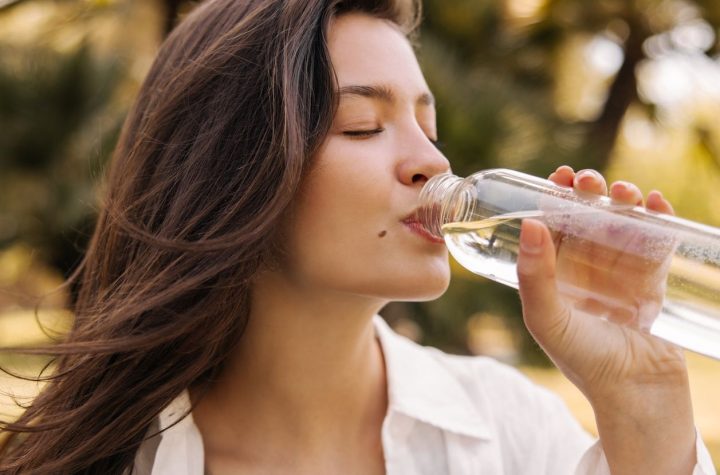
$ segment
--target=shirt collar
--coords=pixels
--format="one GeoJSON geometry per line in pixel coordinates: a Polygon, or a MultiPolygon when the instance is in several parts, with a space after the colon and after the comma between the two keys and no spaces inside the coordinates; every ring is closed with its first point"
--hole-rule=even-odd
{"type": "Polygon", "coordinates": [[[395,334],[380,316],[375,316],[374,325],[385,359],[389,404],[389,410],[394,410],[443,430],[481,439],[490,439],[491,430],[488,416],[481,414],[478,408],[479,401],[473,402],[458,379],[439,359],[436,355],[437,350],[421,347],[406,338],[395,334]]]}

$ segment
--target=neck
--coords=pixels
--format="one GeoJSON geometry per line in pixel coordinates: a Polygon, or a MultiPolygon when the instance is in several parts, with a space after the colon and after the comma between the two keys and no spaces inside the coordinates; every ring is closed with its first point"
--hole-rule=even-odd
{"type": "Polygon", "coordinates": [[[291,283],[278,273],[266,273],[259,276],[253,289],[251,311],[247,328],[219,379],[193,413],[207,445],[211,443],[206,434],[228,448],[242,446],[244,452],[256,454],[272,440],[273,453],[323,454],[334,453],[354,447],[379,444],[380,429],[387,409],[387,394],[384,365],[381,348],[375,338],[372,319],[384,302],[351,295],[317,291],[291,283]],[[203,430],[201,419],[211,426],[203,430]]]}

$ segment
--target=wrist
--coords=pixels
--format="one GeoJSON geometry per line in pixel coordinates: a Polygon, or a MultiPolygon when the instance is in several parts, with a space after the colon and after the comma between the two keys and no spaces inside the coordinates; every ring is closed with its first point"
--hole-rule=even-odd
{"type": "Polygon", "coordinates": [[[652,417],[661,412],[663,407],[677,406],[678,401],[685,401],[690,408],[690,391],[688,374],[686,367],[682,366],[670,371],[665,371],[660,374],[645,374],[638,377],[628,378],[622,382],[589,385],[584,392],[595,412],[611,417],[620,407],[639,416],[645,413],[652,417]]]}
{"type": "Polygon", "coordinates": [[[638,362],[629,359],[632,355],[624,355],[619,364],[598,365],[591,371],[585,370],[576,384],[582,391],[596,410],[607,406],[614,407],[620,404],[636,403],[639,411],[645,408],[650,409],[657,404],[661,404],[680,398],[689,398],[690,393],[688,372],[683,351],[675,346],[651,339],[651,343],[660,347],[656,352],[659,356],[638,362]]]}
{"type": "Polygon", "coordinates": [[[598,431],[604,451],[613,474],[637,473],[672,474],[690,474],[696,462],[696,433],[694,425],[690,395],[686,385],[678,385],[671,387],[663,385],[659,387],[648,386],[619,390],[611,397],[591,401],[595,414],[598,431]]]}

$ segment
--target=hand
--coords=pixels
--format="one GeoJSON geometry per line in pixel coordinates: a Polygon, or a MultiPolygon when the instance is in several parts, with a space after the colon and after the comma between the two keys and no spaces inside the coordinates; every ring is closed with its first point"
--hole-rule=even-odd
{"type": "MultiPolygon", "coordinates": [[[[576,310],[595,315],[637,329],[649,331],[662,308],[668,274],[677,239],[672,229],[633,217],[635,207],[642,205],[642,196],[638,188],[629,183],[619,182],[612,186],[612,212],[607,203],[601,205],[568,207],[566,201],[548,200],[540,205],[545,212],[543,221],[551,231],[556,252],[556,277],[559,291],[566,303],[576,310]]],[[[575,175],[569,167],[562,167],[550,177],[558,184],[572,188],[575,181],[578,191],[584,192],[584,199],[591,202],[597,200],[588,194],[608,194],[603,177],[590,169],[575,175]]],[[[648,207],[656,211],[673,214],[670,205],[658,192],[651,192],[648,207]]]]}
{"type": "MultiPolygon", "coordinates": [[[[648,326],[659,312],[672,243],[662,249],[661,256],[649,259],[638,258],[631,250],[634,243],[651,237],[630,229],[616,230],[595,226],[592,233],[614,233],[615,245],[608,246],[581,239],[563,240],[562,225],[554,236],[541,221],[525,219],[522,224],[517,270],[525,324],[535,339],[558,367],[587,397],[594,410],[603,449],[613,474],[690,474],[695,464],[695,433],[686,366],[681,349],[652,336],[641,329],[648,326]],[[560,295],[559,280],[572,283],[582,291],[560,295]],[[594,297],[594,293],[612,296],[616,304],[607,305],[594,297]],[[624,312],[629,301],[634,311],[624,312]],[[557,255],[554,241],[559,244],[557,255]]],[[[575,172],[569,167],[561,167],[549,178],[560,186],[572,186],[575,190],[600,194],[608,193],[605,181],[596,171],[575,172]]],[[[614,202],[641,206],[644,197],[634,184],[619,182],[610,187],[610,196],[614,202]]],[[[672,207],[659,192],[653,191],[647,197],[646,209],[672,214],[672,207]]]]}
{"type": "MultiPolygon", "coordinates": [[[[640,257],[631,251],[634,246],[647,237],[636,229],[626,230],[608,229],[610,225],[588,222],[599,218],[588,214],[575,226],[587,229],[588,238],[563,239],[563,232],[551,234],[543,224],[533,220],[524,220],[522,231],[518,271],[526,325],[535,338],[556,364],[589,398],[607,397],[608,392],[616,393],[619,386],[639,382],[687,377],[682,351],[639,330],[648,328],[660,310],[672,244],[667,244],[654,258],[640,257]],[[611,324],[597,316],[602,315],[610,321],[624,325],[611,324]]],[[[575,174],[571,168],[564,166],[551,175],[550,179],[559,185],[573,187],[578,191],[607,195],[607,185],[599,173],[589,170],[575,174]]],[[[636,185],[617,181],[609,190],[614,203],[636,205],[643,204],[643,197],[636,185]]],[[[647,209],[672,214],[672,206],[656,190],[648,194],[647,209]]]]}

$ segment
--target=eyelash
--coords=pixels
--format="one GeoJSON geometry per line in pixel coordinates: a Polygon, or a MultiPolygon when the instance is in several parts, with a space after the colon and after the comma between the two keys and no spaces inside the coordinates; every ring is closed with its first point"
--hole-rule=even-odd
{"type": "Polygon", "coordinates": [[[369,137],[375,135],[384,131],[384,128],[376,128],[378,129],[366,130],[356,130],[344,131],[343,134],[349,137],[354,138],[362,138],[369,137]]]}
{"type": "MultiPolygon", "coordinates": [[[[344,131],[343,135],[353,138],[366,138],[380,133],[385,130],[382,128],[376,128],[378,129],[366,130],[356,130],[344,131]]],[[[444,150],[445,144],[439,140],[427,139],[439,150],[444,150]]]]}

